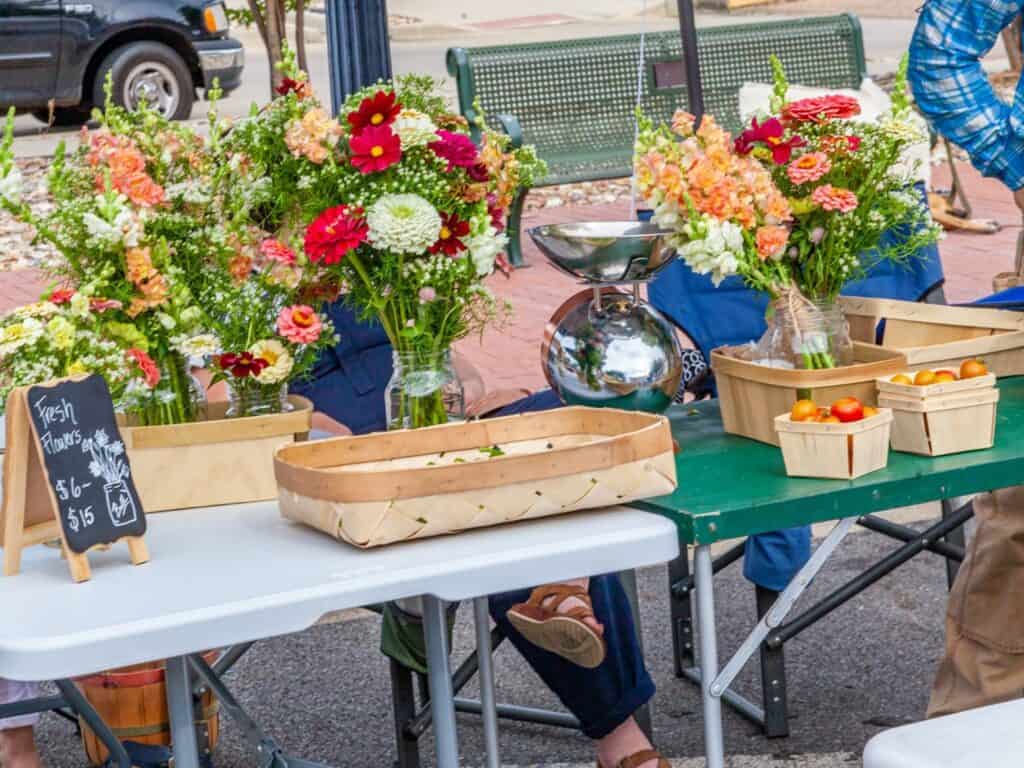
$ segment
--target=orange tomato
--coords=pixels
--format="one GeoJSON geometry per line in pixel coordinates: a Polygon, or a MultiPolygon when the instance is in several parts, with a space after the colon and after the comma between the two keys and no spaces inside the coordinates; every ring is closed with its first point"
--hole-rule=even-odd
{"type": "Polygon", "coordinates": [[[827,408],[820,408],[814,420],[818,422],[822,422],[822,421],[830,416],[830,410],[827,408]]]}
{"type": "Polygon", "coordinates": [[[952,376],[955,381],[958,377],[957,376],[957,372],[953,370],[948,369],[944,369],[936,371],[936,377],[945,375],[952,376]]]}
{"type": "Polygon", "coordinates": [[[864,408],[862,403],[857,398],[851,397],[846,397],[839,400],[832,404],[830,409],[831,415],[837,417],[838,420],[845,423],[858,421],[864,418],[864,408]]]}
{"type": "Polygon", "coordinates": [[[919,386],[927,386],[936,383],[936,374],[930,370],[922,370],[915,375],[913,383],[919,386]]]}
{"type": "Polygon", "coordinates": [[[823,423],[842,423],[839,417],[831,415],[819,420],[823,423]]]}
{"type": "Polygon", "coordinates": [[[796,401],[792,408],[790,415],[792,421],[801,422],[814,419],[818,413],[818,407],[812,400],[804,399],[796,401]]]}
{"type": "Polygon", "coordinates": [[[870,406],[864,406],[863,411],[863,418],[866,419],[876,416],[880,412],[877,408],[870,406]]]}
{"type": "Polygon", "coordinates": [[[935,375],[935,383],[948,383],[957,381],[956,375],[950,371],[938,371],[935,375]]]}
{"type": "Polygon", "coordinates": [[[900,384],[909,385],[913,383],[912,379],[908,376],[904,374],[897,374],[890,379],[891,382],[900,384]]]}
{"type": "Polygon", "coordinates": [[[965,379],[983,376],[988,374],[988,370],[982,361],[975,359],[971,359],[963,362],[960,368],[960,378],[965,379]]]}

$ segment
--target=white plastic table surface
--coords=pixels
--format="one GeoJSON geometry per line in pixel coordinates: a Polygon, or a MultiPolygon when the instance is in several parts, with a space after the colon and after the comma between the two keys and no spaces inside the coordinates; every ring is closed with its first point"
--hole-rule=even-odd
{"type": "Polygon", "coordinates": [[[39,546],[25,549],[21,574],[0,578],[0,676],[17,680],[49,680],[87,674],[114,667],[166,658],[304,630],[331,611],[422,595],[455,601],[577,577],[619,571],[670,561],[680,552],[675,524],[657,515],[623,507],[572,514],[363,551],[279,517],[276,502],[168,512],[149,516],[146,539],[152,561],[132,567],[123,543],[108,551],[90,553],[92,580],[75,585],[58,550],[39,546]]]}
{"type": "Polygon", "coordinates": [[[1024,762],[1024,699],[989,706],[892,729],[875,736],[867,745],[864,755],[864,768],[1019,768],[1024,762]]]}

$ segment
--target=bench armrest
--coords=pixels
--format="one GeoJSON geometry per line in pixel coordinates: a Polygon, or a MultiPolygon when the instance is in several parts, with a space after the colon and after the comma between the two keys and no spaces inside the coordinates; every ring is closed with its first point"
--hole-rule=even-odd
{"type": "Polygon", "coordinates": [[[523,143],[523,134],[521,126],[518,120],[515,116],[508,114],[498,114],[494,117],[500,124],[502,129],[510,138],[512,148],[517,149],[521,147],[523,143]]]}

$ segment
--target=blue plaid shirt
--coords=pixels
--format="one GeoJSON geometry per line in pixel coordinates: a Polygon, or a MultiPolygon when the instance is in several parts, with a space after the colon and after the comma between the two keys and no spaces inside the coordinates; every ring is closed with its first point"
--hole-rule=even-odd
{"type": "Polygon", "coordinates": [[[1018,85],[1013,105],[1007,105],[996,96],[981,66],[981,60],[994,46],[1001,32],[1024,7],[1024,0],[928,0],[923,7],[910,47],[909,77],[917,105],[938,132],[966,150],[977,168],[986,175],[997,177],[1014,191],[1024,186],[1024,79],[1018,85]]]}

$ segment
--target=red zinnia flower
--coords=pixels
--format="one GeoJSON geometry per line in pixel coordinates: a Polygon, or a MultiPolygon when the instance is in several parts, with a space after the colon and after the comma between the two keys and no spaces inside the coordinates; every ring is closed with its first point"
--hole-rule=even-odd
{"type": "Polygon", "coordinates": [[[829,119],[842,119],[860,115],[861,109],[859,102],[853,97],[842,95],[833,94],[825,96],[803,99],[792,102],[784,106],[782,113],[783,120],[796,123],[805,122],[821,123],[829,119]]]}
{"type": "Polygon", "coordinates": [[[448,172],[455,167],[470,169],[479,163],[478,149],[469,136],[445,130],[438,130],[440,140],[429,143],[429,147],[436,155],[448,161],[448,172]]]}
{"type": "Polygon", "coordinates": [[[279,86],[275,88],[276,93],[282,96],[284,96],[291,92],[296,92],[297,94],[301,94],[302,87],[299,82],[289,77],[285,77],[279,86]]]}
{"type": "Polygon", "coordinates": [[[257,376],[268,366],[268,362],[262,358],[255,357],[251,352],[246,351],[241,353],[226,353],[219,356],[217,362],[221,369],[229,372],[236,378],[245,378],[249,376],[257,376]]]}
{"type": "Polygon", "coordinates": [[[442,214],[442,225],[437,242],[429,248],[429,252],[433,254],[441,253],[453,257],[467,248],[461,239],[470,233],[470,222],[458,219],[455,214],[442,214]]]}
{"type": "Polygon", "coordinates": [[[856,152],[860,148],[861,142],[861,137],[857,136],[849,136],[847,138],[849,151],[856,152]]]}
{"type": "Polygon", "coordinates": [[[490,173],[486,165],[482,163],[478,163],[466,169],[471,180],[478,183],[487,182],[490,178],[490,173]]]}
{"type": "Polygon", "coordinates": [[[747,155],[759,144],[771,149],[773,162],[778,166],[790,162],[793,150],[806,144],[805,140],[798,136],[793,136],[787,140],[782,139],[785,131],[781,121],[776,118],[772,118],[759,125],[756,117],[752,119],[751,126],[737,137],[734,144],[736,153],[743,155],[747,155]]]}
{"type": "Polygon", "coordinates": [[[76,294],[76,290],[64,288],[54,290],[50,295],[49,300],[50,302],[57,305],[61,305],[70,301],[72,297],[76,294]]]}
{"type": "Polygon", "coordinates": [[[372,127],[368,127],[350,139],[351,164],[365,174],[382,171],[399,162],[402,156],[400,139],[387,125],[372,127]]]}
{"type": "Polygon", "coordinates": [[[348,114],[347,119],[351,126],[353,135],[360,135],[366,128],[387,126],[394,122],[401,110],[401,105],[397,103],[395,92],[379,91],[374,96],[365,98],[360,104],[357,110],[348,114]]]}
{"type": "Polygon", "coordinates": [[[157,365],[147,353],[140,349],[136,348],[131,348],[126,351],[126,356],[135,362],[139,368],[143,376],[144,382],[149,389],[154,389],[158,384],[161,378],[161,374],[157,365]]]}
{"type": "Polygon", "coordinates": [[[322,262],[327,265],[340,263],[345,255],[366,241],[368,232],[368,228],[361,209],[351,209],[347,206],[341,205],[324,210],[307,228],[304,245],[307,256],[314,263],[322,262]]]}

